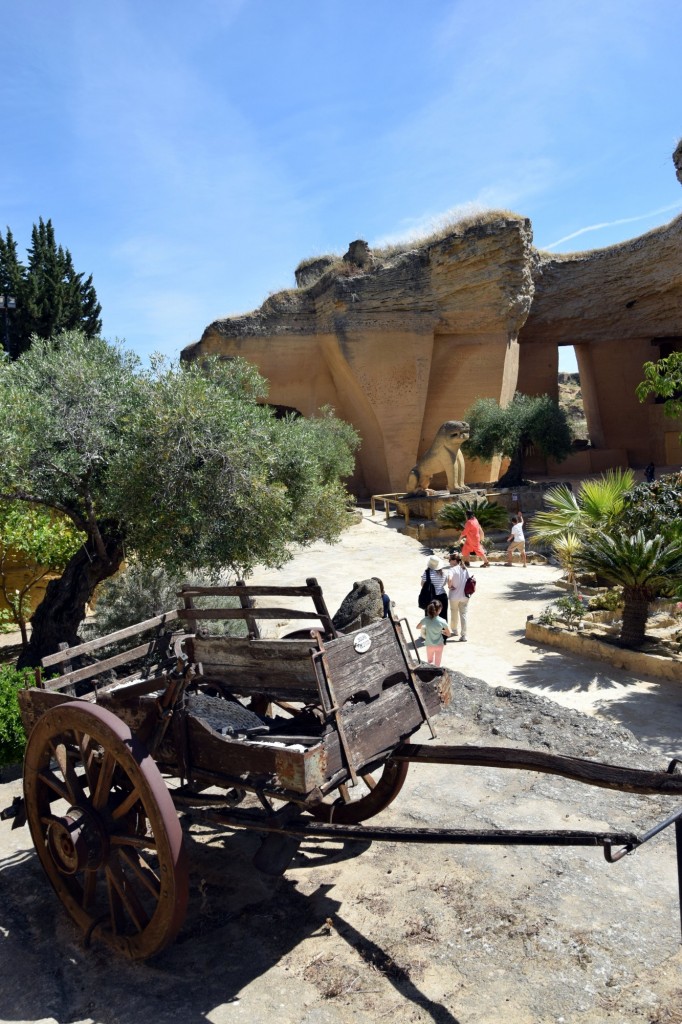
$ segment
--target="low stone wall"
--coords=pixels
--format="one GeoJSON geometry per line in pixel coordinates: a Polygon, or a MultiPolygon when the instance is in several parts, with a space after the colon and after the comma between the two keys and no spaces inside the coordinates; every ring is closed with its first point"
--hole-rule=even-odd
{"type": "Polygon", "coordinates": [[[579,632],[572,632],[556,627],[542,625],[528,618],[525,633],[526,639],[553,647],[568,650],[586,657],[610,663],[614,666],[637,674],[650,675],[659,678],[682,682],[682,661],[653,654],[620,648],[579,632]]]}

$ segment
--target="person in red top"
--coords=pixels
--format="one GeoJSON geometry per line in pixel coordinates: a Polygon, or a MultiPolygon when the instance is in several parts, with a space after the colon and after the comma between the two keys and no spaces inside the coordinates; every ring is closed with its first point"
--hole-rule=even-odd
{"type": "Polygon", "coordinates": [[[464,543],[461,551],[462,558],[467,566],[470,564],[468,560],[472,554],[476,555],[483,559],[483,567],[488,567],[490,563],[482,546],[482,531],[479,523],[473,511],[468,511],[465,524],[459,539],[464,539],[464,543]]]}

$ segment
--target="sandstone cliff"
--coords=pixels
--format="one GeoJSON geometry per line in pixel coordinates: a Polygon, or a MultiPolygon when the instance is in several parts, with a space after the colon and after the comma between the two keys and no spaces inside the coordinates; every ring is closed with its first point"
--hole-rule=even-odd
{"type": "MultiPolygon", "coordinates": [[[[296,270],[297,288],[271,295],[257,311],[210,323],[199,342],[182,352],[186,360],[208,354],[241,355],[257,365],[270,384],[270,401],[311,416],[327,404],[359,430],[363,441],[351,486],[358,495],[403,491],[411,468],[430,445],[441,423],[462,418],[475,399],[490,396],[505,405],[516,391],[557,396],[558,347],[575,346],[591,448],[563,465],[561,472],[588,474],[615,465],[675,465],[682,461],[679,439],[682,422],[668,421],[652,398],[642,406],[635,397],[643,363],[682,349],[682,216],[650,233],[607,249],[562,256],[539,253],[533,247],[530,221],[513,213],[494,212],[464,221],[411,247],[371,250],[363,240],[353,241],[343,258],[328,254],[303,261],[296,270]]],[[[498,465],[467,464],[467,482],[497,479],[498,465]]],[[[678,178],[682,183],[682,139],[672,156],[678,178]]],[[[557,470],[540,459],[531,471],[557,470]]]]}
{"type": "Polygon", "coordinates": [[[518,355],[517,334],[529,311],[533,295],[531,226],[527,219],[504,213],[459,225],[443,236],[408,250],[370,252],[365,243],[355,241],[342,261],[324,257],[299,266],[298,279],[306,286],[272,295],[253,313],[216,321],[207,327],[200,341],[183,352],[184,359],[209,354],[242,355],[255,363],[270,382],[270,402],[294,407],[310,416],[327,403],[359,429],[363,439],[354,486],[360,494],[402,490],[409,470],[445,419],[461,418],[474,399],[487,395],[505,403],[515,391],[518,355]]]}

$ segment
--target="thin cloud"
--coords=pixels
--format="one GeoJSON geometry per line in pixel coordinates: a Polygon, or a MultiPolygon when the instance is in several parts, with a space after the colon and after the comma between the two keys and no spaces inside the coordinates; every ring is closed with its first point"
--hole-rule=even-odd
{"type": "Polygon", "coordinates": [[[551,250],[556,247],[575,238],[587,233],[635,222],[641,221],[682,207],[682,200],[678,202],[662,207],[644,214],[626,218],[620,218],[607,222],[603,222],[581,228],[547,245],[539,246],[545,250],[551,250]]]}

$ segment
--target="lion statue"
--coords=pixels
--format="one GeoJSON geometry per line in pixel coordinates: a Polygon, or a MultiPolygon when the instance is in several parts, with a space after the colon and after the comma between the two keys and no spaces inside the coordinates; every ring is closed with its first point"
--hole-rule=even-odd
{"type": "Polygon", "coordinates": [[[463,421],[451,420],[442,424],[438,431],[432,444],[410,472],[407,484],[407,494],[428,494],[431,480],[434,475],[441,472],[445,473],[449,492],[456,493],[468,490],[464,483],[465,469],[464,457],[460,451],[460,445],[469,438],[469,424],[463,421]]]}

